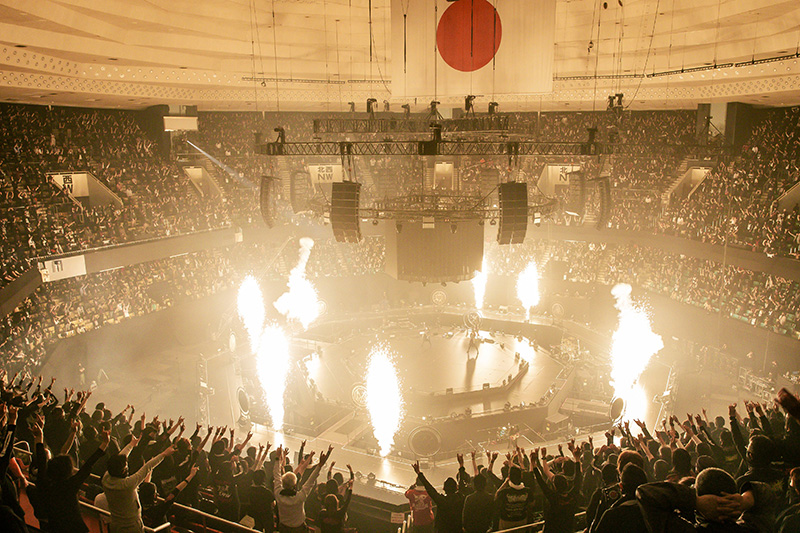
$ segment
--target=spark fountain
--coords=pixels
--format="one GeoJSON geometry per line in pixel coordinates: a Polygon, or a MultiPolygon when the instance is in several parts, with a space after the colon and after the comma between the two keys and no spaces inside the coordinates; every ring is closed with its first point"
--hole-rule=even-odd
{"type": "Polygon", "coordinates": [[[540,300],[539,283],[539,275],[537,266],[535,261],[531,261],[519,275],[517,281],[516,287],[517,291],[517,296],[525,309],[526,315],[526,319],[530,320],[530,310],[538,304],[540,300]]]}
{"type": "Polygon", "coordinates": [[[249,337],[251,349],[255,353],[258,349],[258,345],[263,327],[265,318],[265,309],[262,292],[256,279],[251,275],[247,275],[240,286],[237,298],[237,308],[239,316],[249,337]]]}
{"type": "Polygon", "coordinates": [[[616,300],[615,306],[619,312],[619,326],[612,336],[611,357],[611,384],[614,389],[615,398],[620,398],[625,402],[620,420],[631,420],[644,417],[645,394],[638,380],[648,365],[650,359],[664,347],[662,338],[652,331],[650,321],[646,312],[634,304],[631,297],[631,286],[627,284],[617,284],[611,291],[616,300]]]}
{"type": "Polygon", "coordinates": [[[306,267],[314,242],[311,238],[300,238],[300,257],[297,264],[290,273],[288,284],[288,291],[282,294],[274,303],[275,308],[290,321],[294,320],[300,323],[305,330],[310,324],[319,317],[320,305],[315,287],[306,277],[306,267]]]}
{"type": "Polygon", "coordinates": [[[284,421],[284,395],[286,387],[286,382],[290,366],[290,359],[289,344],[284,332],[277,324],[268,323],[262,332],[256,357],[256,367],[258,378],[261,384],[274,429],[278,431],[282,430],[284,421]]]}
{"type": "Polygon", "coordinates": [[[400,390],[400,385],[395,366],[392,361],[388,349],[383,346],[374,347],[371,353],[367,374],[367,390],[366,399],[374,435],[378,442],[380,450],[380,455],[384,457],[388,455],[394,442],[394,437],[400,426],[404,414],[403,401],[400,390]]]}
{"type": "Polygon", "coordinates": [[[485,257],[482,264],[481,271],[476,271],[472,280],[476,308],[479,310],[483,309],[485,292],[488,279],[488,271],[485,257]]]}

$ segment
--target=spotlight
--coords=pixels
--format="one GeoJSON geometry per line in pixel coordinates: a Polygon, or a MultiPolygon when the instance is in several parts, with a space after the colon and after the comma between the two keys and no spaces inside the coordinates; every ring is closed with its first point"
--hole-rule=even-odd
{"type": "Polygon", "coordinates": [[[350,110],[350,112],[353,113],[355,112],[355,102],[351,102],[353,101],[349,102],[348,103],[350,110]]]}
{"type": "Polygon", "coordinates": [[[373,225],[376,226],[378,225],[379,221],[377,219],[373,219],[372,222],[373,225]]]}
{"type": "Polygon", "coordinates": [[[491,224],[493,226],[497,224],[497,220],[494,218],[493,217],[490,221],[490,226],[491,224]]]}
{"type": "Polygon", "coordinates": [[[405,118],[409,118],[410,116],[411,111],[410,110],[410,104],[404,104],[401,106],[404,111],[405,118]]]}
{"type": "Polygon", "coordinates": [[[496,113],[499,106],[499,104],[498,103],[493,101],[488,104],[488,111],[489,115],[492,115],[496,113]]]}
{"type": "Polygon", "coordinates": [[[375,110],[375,107],[377,103],[377,99],[373,98],[368,98],[366,101],[366,112],[370,114],[374,114],[375,110]]]}
{"type": "Polygon", "coordinates": [[[388,100],[384,100],[383,102],[384,108],[384,112],[389,112],[390,110],[390,104],[388,100]]]}
{"type": "Polygon", "coordinates": [[[458,228],[458,224],[454,222],[455,223],[451,223],[450,228],[451,233],[454,234],[457,232],[458,228]]]}
{"type": "Polygon", "coordinates": [[[403,227],[401,222],[397,221],[396,224],[396,231],[398,234],[402,232],[403,227]]]}
{"type": "Polygon", "coordinates": [[[261,86],[264,87],[268,86],[267,85],[266,81],[264,80],[261,81],[261,86]]]}

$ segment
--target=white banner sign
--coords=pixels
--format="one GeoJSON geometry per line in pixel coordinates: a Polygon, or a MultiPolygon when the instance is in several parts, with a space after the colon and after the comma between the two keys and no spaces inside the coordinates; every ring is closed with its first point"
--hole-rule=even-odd
{"type": "Polygon", "coordinates": [[[39,268],[44,282],[50,282],[79,276],[86,275],[86,270],[85,257],[82,255],[44,261],[39,263],[39,268]]]}
{"type": "Polygon", "coordinates": [[[336,164],[332,165],[309,165],[308,168],[312,184],[323,183],[343,182],[343,170],[341,164],[336,164]]]}
{"type": "Polygon", "coordinates": [[[85,197],[89,196],[89,184],[88,175],[85,173],[72,173],[68,174],[50,174],[55,184],[61,189],[65,189],[67,193],[74,197],[85,197]]]}
{"type": "Polygon", "coordinates": [[[546,195],[551,196],[555,195],[556,187],[568,187],[570,183],[570,178],[569,173],[580,171],[580,166],[576,165],[546,165],[541,174],[538,184],[540,190],[546,195]]]}

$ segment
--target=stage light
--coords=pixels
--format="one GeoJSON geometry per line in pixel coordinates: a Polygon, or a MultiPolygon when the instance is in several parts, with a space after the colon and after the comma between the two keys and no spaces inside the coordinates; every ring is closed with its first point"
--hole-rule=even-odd
{"type": "Polygon", "coordinates": [[[403,228],[402,223],[398,221],[396,223],[396,231],[397,233],[401,233],[403,228]]]}
{"type": "Polygon", "coordinates": [[[458,228],[458,227],[457,223],[451,223],[450,226],[450,230],[452,234],[455,234],[457,232],[458,228]]]}
{"type": "Polygon", "coordinates": [[[350,110],[351,113],[355,113],[355,102],[351,102],[353,101],[349,102],[348,103],[350,110]]]}
{"type": "Polygon", "coordinates": [[[376,226],[380,223],[379,222],[377,219],[373,219],[372,222],[373,225],[376,226]]]}
{"type": "Polygon", "coordinates": [[[497,220],[494,218],[493,217],[490,221],[490,225],[495,226],[497,224],[497,220]]]}

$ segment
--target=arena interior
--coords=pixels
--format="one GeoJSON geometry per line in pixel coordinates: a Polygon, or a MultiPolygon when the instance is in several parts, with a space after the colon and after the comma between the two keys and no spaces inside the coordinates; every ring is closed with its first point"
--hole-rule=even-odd
{"type": "Polygon", "coordinates": [[[171,0],[0,0],[0,527],[3,532],[348,533],[625,532],[800,533],[800,2],[782,0],[171,0]]]}

